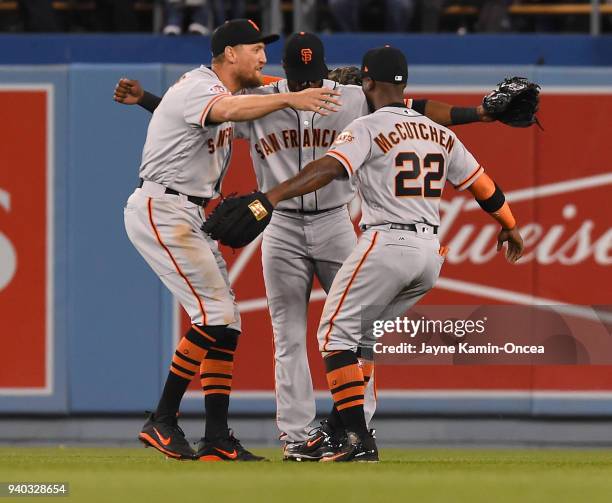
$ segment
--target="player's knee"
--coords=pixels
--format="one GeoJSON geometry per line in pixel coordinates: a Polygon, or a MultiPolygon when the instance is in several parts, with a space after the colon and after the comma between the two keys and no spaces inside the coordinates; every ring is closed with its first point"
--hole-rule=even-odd
{"type": "Polygon", "coordinates": [[[227,325],[192,325],[190,329],[185,336],[187,340],[200,347],[209,350],[213,347],[223,347],[227,346],[228,350],[234,351],[237,344],[238,336],[240,332],[234,329],[228,328],[227,325]]]}
{"type": "Polygon", "coordinates": [[[234,352],[236,350],[240,333],[239,331],[228,327],[224,327],[223,333],[218,337],[216,342],[214,346],[217,349],[234,352]]]}
{"type": "Polygon", "coordinates": [[[276,358],[282,358],[290,355],[294,355],[302,353],[306,353],[306,337],[305,333],[303,337],[296,337],[289,339],[286,337],[275,337],[274,350],[276,358]]]}

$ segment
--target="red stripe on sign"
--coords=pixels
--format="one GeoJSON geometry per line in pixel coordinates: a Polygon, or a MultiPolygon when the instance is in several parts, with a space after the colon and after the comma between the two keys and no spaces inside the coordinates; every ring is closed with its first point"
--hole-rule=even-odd
{"type": "Polygon", "coordinates": [[[0,390],[29,388],[44,389],[47,385],[47,344],[47,326],[52,329],[51,319],[47,324],[47,256],[49,251],[47,217],[47,183],[51,181],[47,155],[48,132],[47,101],[47,90],[0,89],[0,109],[2,113],[0,124],[0,137],[2,141],[0,152],[0,330],[2,336],[2,348],[0,352],[0,390]]]}

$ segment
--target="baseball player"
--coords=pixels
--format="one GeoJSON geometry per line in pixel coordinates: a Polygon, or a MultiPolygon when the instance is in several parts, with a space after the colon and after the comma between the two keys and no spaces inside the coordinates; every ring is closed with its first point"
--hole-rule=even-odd
{"type": "Polygon", "coordinates": [[[358,358],[358,350],[372,345],[361,332],[361,309],[363,305],[382,306],[371,316],[380,320],[392,319],[404,313],[417,302],[434,286],[444,260],[437,234],[440,222],[439,203],[444,184],[448,180],[459,190],[469,190],[483,209],[502,225],[498,238],[498,250],[508,241],[507,259],[513,263],[521,257],[523,244],[513,216],[501,190],[490,178],[453,132],[405,106],[402,93],[407,81],[407,62],[400,50],[388,47],[367,51],[362,62],[363,90],[373,113],[352,121],[336,139],[326,155],[309,163],[298,174],[261,196],[268,199],[263,206],[279,208],[282,215],[283,202],[308,197],[342,180],[355,180],[362,200],[362,217],[360,225],[364,232],[336,275],[326,300],[318,331],[319,347],[324,357],[328,384],[338,414],[347,433],[347,439],[336,453],[322,457],[321,461],[378,461],[378,453],[374,439],[368,430],[364,409],[364,373],[358,358]]]}
{"type": "MultiPolygon", "coordinates": [[[[357,241],[346,205],[355,195],[355,185],[340,179],[318,192],[281,203],[263,237],[262,256],[266,292],[273,326],[275,354],[275,381],[277,404],[277,424],[285,441],[284,454],[285,459],[317,459],[337,449],[344,430],[335,410],[306,443],[309,427],[316,415],[315,401],[306,350],[306,322],[308,302],[315,274],[327,293],[337,271],[353,249],[357,241]]],[[[368,106],[361,87],[340,85],[324,78],[328,72],[324,59],[324,50],[320,39],[312,34],[301,32],[288,37],[282,61],[287,78],[268,86],[241,91],[250,94],[273,95],[313,87],[328,86],[341,90],[343,107],[336,113],[328,116],[286,109],[278,111],[260,119],[236,125],[234,135],[250,140],[251,154],[259,187],[265,191],[292,176],[310,161],[322,157],[344,127],[356,118],[368,113],[368,106]]],[[[491,119],[481,108],[461,108],[427,100],[408,100],[409,105],[443,124],[456,124],[491,119]]],[[[125,103],[138,103],[153,112],[159,99],[143,90],[137,82],[125,79],[119,82],[115,91],[115,100],[125,103]]],[[[366,382],[370,381],[366,389],[366,417],[369,421],[375,410],[372,354],[370,349],[362,348],[359,355],[366,382]]]]}
{"type": "Polygon", "coordinates": [[[254,461],[264,459],[245,450],[227,427],[227,415],[232,378],[233,358],[240,332],[240,318],[228,280],[226,266],[215,242],[199,231],[204,219],[204,207],[209,200],[218,196],[229,161],[235,121],[253,120],[286,107],[323,115],[336,111],[339,104],[337,91],[325,88],[265,96],[232,96],[242,88],[260,85],[262,68],[266,62],[265,44],[278,40],[278,35],[263,35],[253,21],[242,19],[227,22],[216,29],[211,38],[212,68],[200,67],[186,73],[165,94],[150,121],[140,167],[141,184],[129,198],[125,210],[125,225],[129,239],[191,317],[191,328],[180,341],[173,357],[169,373],[156,411],[150,415],[139,436],[142,442],[173,458],[182,459],[254,461]],[[177,422],[179,404],[189,383],[196,374],[200,377],[205,397],[206,431],[194,453],[177,422]]]}

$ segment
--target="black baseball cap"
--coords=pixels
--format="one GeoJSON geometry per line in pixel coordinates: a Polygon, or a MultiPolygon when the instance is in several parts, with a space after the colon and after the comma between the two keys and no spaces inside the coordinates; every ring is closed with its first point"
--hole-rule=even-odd
{"type": "Polygon", "coordinates": [[[377,48],[367,51],[363,57],[361,71],[363,77],[369,77],[376,81],[386,82],[396,84],[406,84],[408,75],[407,61],[403,53],[398,49],[387,45],[381,48],[377,48]]]}
{"type": "Polygon", "coordinates": [[[311,33],[303,32],[295,33],[288,37],[284,48],[283,57],[283,61],[287,78],[289,80],[300,82],[321,80],[327,77],[329,71],[325,63],[324,50],[323,44],[319,37],[311,33]]]}
{"type": "Polygon", "coordinates": [[[211,38],[211,47],[213,58],[224,52],[225,47],[243,44],[254,44],[262,42],[266,44],[279,40],[280,36],[277,34],[272,34],[266,35],[262,34],[256,23],[249,19],[236,19],[227,21],[215,29],[211,38]]]}

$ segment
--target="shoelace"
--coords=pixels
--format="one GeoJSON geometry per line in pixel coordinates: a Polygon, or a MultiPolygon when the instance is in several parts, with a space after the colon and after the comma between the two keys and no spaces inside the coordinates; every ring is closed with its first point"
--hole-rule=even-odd
{"type": "Polygon", "coordinates": [[[169,425],[173,431],[174,432],[179,433],[184,439],[185,435],[185,434],[181,427],[178,424],[178,420],[176,420],[170,425],[169,425]]]}
{"type": "Polygon", "coordinates": [[[232,430],[230,428],[229,432],[229,436],[228,438],[234,447],[238,452],[244,452],[245,448],[241,445],[241,443],[234,435],[232,430]]]}
{"type": "MultiPolygon", "coordinates": [[[[172,422],[172,423],[167,425],[173,430],[173,431],[178,433],[184,437],[185,437],[185,433],[184,432],[178,424],[178,418],[175,418],[172,422]]],[[[154,414],[152,412],[147,410],[145,413],[148,417],[152,414],[154,414]]]]}
{"type": "Polygon", "coordinates": [[[313,428],[308,432],[308,436],[311,437],[315,436],[318,433],[322,433],[325,437],[329,437],[330,435],[325,431],[324,430],[325,421],[321,421],[319,426],[313,428]]]}
{"type": "MultiPolygon", "coordinates": [[[[233,448],[235,448],[237,452],[244,452],[245,448],[241,445],[240,441],[234,436],[233,432],[230,428],[228,431],[228,436],[224,438],[224,440],[229,442],[233,448]]],[[[205,438],[207,437],[201,437],[200,442],[201,442],[205,443],[210,441],[205,438]]]]}

